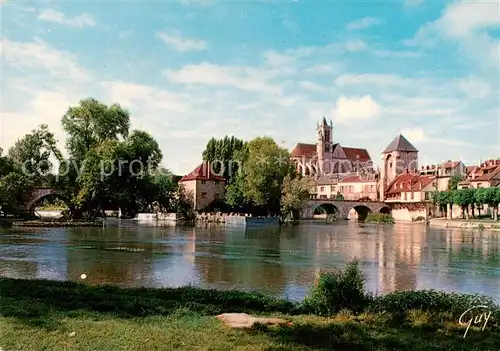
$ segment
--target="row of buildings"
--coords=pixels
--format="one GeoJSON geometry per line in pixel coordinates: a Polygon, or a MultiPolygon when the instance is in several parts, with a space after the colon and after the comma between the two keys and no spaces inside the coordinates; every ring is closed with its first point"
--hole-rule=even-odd
{"type": "Polygon", "coordinates": [[[454,161],[448,160],[440,164],[423,166],[419,166],[418,157],[419,152],[401,133],[381,152],[382,164],[381,168],[376,168],[367,150],[360,148],[344,147],[337,143],[333,143],[332,138],[333,125],[324,119],[321,123],[317,125],[317,144],[310,144],[298,143],[291,153],[292,158],[296,165],[297,169],[302,175],[315,177],[316,185],[311,192],[314,197],[327,199],[336,198],[340,196],[347,200],[363,200],[389,202],[420,202],[429,201],[433,192],[447,190],[450,179],[455,175],[461,176],[464,180],[458,184],[459,188],[495,187],[500,185],[500,159],[487,160],[477,165],[467,166],[460,160],[454,161]]]}
{"type": "MultiPolygon", "coordinates": [[[[419,166],[418,157],[419,151],[403,135],[399,135],[381,152],[382,164],[380,168],[375,167],[367,150],[363,148],[346,147],[333,142],[333,124],[324,118],[317,126],[317,139],[315,144],[298,143],[291,152],[291,157],[299,173],[314,179],[315,185],[311,190],[311,197],[322,199],[342,198],[346,200],[357,200],[391,202],[421,202],[430,201],[432,192],[447,190],[450,179],[455,175],[460,175],[464,180],[458,184],[459,188],[495,187],[500,185],[500,159],[488,160],[473,166],[467,166],[460,160],[455,161],[449,160],[437,165],[419,166]]],[[[225,191],[225,179],[213,173],[209,164],[205,162],[200,165],[189,174],[179,179],[191,195],[197,211],[202,210],[215,201],[224,197],[225,191]]]]}

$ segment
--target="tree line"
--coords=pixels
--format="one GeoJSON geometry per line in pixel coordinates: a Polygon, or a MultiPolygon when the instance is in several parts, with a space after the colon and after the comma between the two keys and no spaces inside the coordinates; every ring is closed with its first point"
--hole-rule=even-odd
{"type": "Polygon", "coordinates": [[[469,213],[471,213],[474,218],[476,208],[480,217],[481,215],[481,205],[488,205],[492,210],[492,215],[495,220],[498,220],[498,207],[500,203],[500,187],[494,187],[492,188],[478,188],[456,189],[450,189],[446,191],[436,192],[433,195],[433,202],[439,206],[441,211],[447,212],[448,208],[452,211],[452,206],[457,205],[461,208],[463,217],[469,219],[469,213]]]}
{"type": "Polygon", "coordinates": [[[41,126],[17,141],[3,157],[0,151],[0,204],[3,214],[17,214],[30,198],[34,188],[45,187],[55,188],[60,196],[69,207],[69,218],[94,218],[105,209],[121,209],[123,213],[133,215],[138,212],[146,211],[154,206],[167,211],[178,211],[188,214],[189,202],[169,171],[159,167],[162,160],[162,154],[157,142],[149,133],[139,130],[130,130],[130,113],[118,104],[108,106],[92,98],[83,100],[76,106],[69,108],[61,120],[63,129],[67,136],[66,143],[66,158],[57,147],[55,138],[46,125],[41,126]],[[52,160],[56,160],[59,165],[55,166],[52,160]]]}
{"type": "MultiPolygon", "coordinates": [[[[69,208],[68,216],[72,218],[94,218],[107,209],[121,209],[122,213],[132,216],[139,212],[145,212],[157,209],[167,212],[176,212],[186,216],[192,215],[192,202],[170,171],[160,167],[163,156],[156,140],[146,131],[130,130],[130,113],[118,104],[106,105],[90,97],[80,101],[78,105],[70,107],[61,119],[62,128],[66,135],[65,156],[57,147],[57,142],[47,125],[43,125],[16,141],[6,154],[0,149],[0,209],[3,214],[18,213],[30,198],[33,190],[40,187],[53,187],[69,208]]],[[[230,211],[241,211],[257,214],[290,216],[295,219],[309,196],[310,182],[296,172],[288,151],[278,145],[271,137],[259,137],[247,142],[235,137],[227,136],[221,139],[210,138],[202,155],[202,159],[214,162],[214,171],[219,172],[224,168],[223,174],[226,179],[226,198],[211,205],[230,211]]]]}

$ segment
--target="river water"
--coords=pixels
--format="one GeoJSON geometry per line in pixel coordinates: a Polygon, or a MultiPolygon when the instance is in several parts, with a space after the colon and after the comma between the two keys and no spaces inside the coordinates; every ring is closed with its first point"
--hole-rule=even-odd
{"type": "Polygon", "coordinates": [[[91,284],[107,283],[133,287],[144,286],[152,287],[179,286],[190,284],[207,288],[261,290],[294,299],[303,299],[318,271],[344,267],[346,263],[355,258],[359,259],[365,276],[368,289],[379,294],[396,290],[435,289],[488,295],[500,302],[500,233],[430,228],[417,224],[378,225],[357,223],[350,221],[328,224],[318,221],[280,229],[230,228],[214,225],[201,225],[194,228],[169,226],[146,226],[133,221],[118,221],[105,228],[28,229],[24,228],[0,229],[0,276],[32,279],[39,278],[80,281],[82,273],[86,275],[84,282],[91,284]]]}

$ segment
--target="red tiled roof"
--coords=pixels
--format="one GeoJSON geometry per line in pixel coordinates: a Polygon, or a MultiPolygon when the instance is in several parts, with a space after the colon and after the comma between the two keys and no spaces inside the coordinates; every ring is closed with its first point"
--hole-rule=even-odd
{"type": "Polygon", "coordinates": [[[225,181],[225,178],[221,176],[214,174],[211,168],[207,162],[204,162],[197,167],[190,173],[181,178],[179,181],[180,182],[199,180],[212,180],[225,181]]]}
{"type": "Polygon", "coordinates": [[[294,148],[291,153],[292,158],[293,157],[300,157],[304,156],[309,158],[315,156],[316,154],[316,145],[312,144],[298,143],[294,148]]]}
{"type": "Polygon", "coordinates": [[[494,176],[498,175],[500,172],[500,166],[491,166],[489,167],[481,168],[478,173],[480,173],[473,179],[470,180],[474,182],[479,181],[489,181],[494,178],[494,176]],[[488,173],[483,173],[486,172],[488,173]]]}
{"type": "Polygon", "coordinates": [[[371,160],[367,150],[358,148],[342,147],[343,150],[349,160],[353,162],[357,161],[362,162],[366,162],[371,160]]]}
{"type": "Polygon", "coordinates": [[[375,182],[375,179],[368,179],[359,175],[354,175],[350,176],[347,176],[342,179],[339,183],[358,183],[371,182],[375,182]]]}
{"type": "Polygon", "coordinates": [[[480,168],[477,166],[466,166],[466,170],[467,174],[471,174],[470,173],[477,170],[478,169],[480,168]]]}
{"type": "Polygon", "coordinates": [[[436,178],[433,176],[425,175],[421,175],[413,173],[402,173],[391,183],[386,191],[386,194],[395,194],[403,192],[412,192],[419,191],[432,182],[436,178]]]}
{"type": "Polygon", "coordinates": [[[445,169],[449,169],[454,168],[461,162],[459,161],[448,161],[442,164],[441,163],[441,168],[445,169]]]}

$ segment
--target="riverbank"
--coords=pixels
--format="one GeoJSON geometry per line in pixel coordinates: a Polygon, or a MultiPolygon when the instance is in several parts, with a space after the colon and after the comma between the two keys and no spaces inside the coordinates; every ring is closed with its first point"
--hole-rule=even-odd
{"type": "MultiPolygon", "coordinates": [[[[348,287],[346,279],[352,272],[341,277],[329,275],[319,279],[307,301],[297,303],[251,292],[204,290],[192,287],[165,289],[138,288],[126,289],[113,286],[91,286],[84,284],[39,280],[21,280],[0,278],[0,348],[10,350],[94,350],[98,349],[161,350],[271,350],[385,350],[389,349],[434,350],[492,350],[497,348],[500,337],[500,307],[492,305],[489,300],[473,296],[441,293],[433,291],[401,292],[374,298],[354,293],[359,287],[348,287]],[[225,326],[214,316],[232,312],[278,317],[286,321],[284,325],[271,326],[257,325],[247,329],[235,329],[225,326]],[[488,304],[492,313],[483,331],[481,326],[472,326],[464,339],[465,327],[458,324],[461,313],[478,304],[488,304]],[[334,300],[330,300],[324,294],[326,289],[333,293],[334,300]],[[346,290],[350,293],[341,297],[339,289],[346,290]],[[347,312],[346,307],[358,312],[347,312]]],[[[472,314],[463,319],[468,321],[472,314]]]]}
{"type": "Polygon", "coordinates": [[[455,219],[437,218],[433,218],[429,220],[429,226],[443,228],[459,228],[464,229],[483,230],[500,231],[500,222],[492,220],[478,220],[470,219],[472,220],[455,219]]]}

